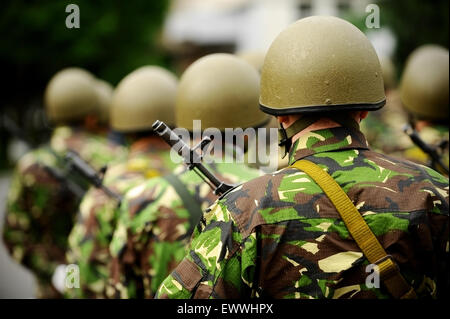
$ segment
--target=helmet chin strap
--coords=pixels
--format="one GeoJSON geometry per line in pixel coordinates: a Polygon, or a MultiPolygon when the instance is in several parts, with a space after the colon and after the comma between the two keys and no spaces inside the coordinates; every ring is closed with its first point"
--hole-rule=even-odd
{"type": "Polygon", "coordinates": [[[278,136],[279,142],[279,146],[282,148],[283,152],[282,158],[284,158],[288,153],[292,145],[292,137],[299,132],[303,130],[318,120],[319,119],[315,117],[308,116],[306,117],[302,117],[296,121],[290,126],[286,128],[283,127],[282,123],[279,123],[278,136]]]}
{"type": "Polygon", "coordinates": [[[283,127],[282,123],[279,123],[278,135],[279,145],[282,149],[283,153],[282,158],[284,158],[289,152],[292,145],[292,137],[298,133],[311,125],[317,121],[321,118],[329,118],[342,126],[354,130],[359,131],[359,124],[350,116],[346,114],[345,115],[319,116],[304,116],[297,120],[292,125],[287,128],[283,127]]]}

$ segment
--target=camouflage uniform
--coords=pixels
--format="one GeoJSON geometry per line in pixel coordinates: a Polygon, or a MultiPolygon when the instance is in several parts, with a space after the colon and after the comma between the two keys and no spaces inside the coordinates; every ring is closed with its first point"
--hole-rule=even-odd
{"type": "MultiPolygon", "coordinates": [[[[80,205],[80,210],[77,221],[69,237],[69,249],[67,253],[67,259],[69,263],[78,265],[80,270],[80,289],[66,289],[67,297],[76,298],[104,298],[105,284],[105,279],[108,275],[107,264],[109,257],[108,248],[116,223],[118,211],[118,200],[107,196],[101,189],[91,188],[84,197],[80,205]]],[[[117,163],[109,168],[104,179],[104,185],[118,194],[123,194],[132,187],[150,178],[163,174],[169,173],[175,167],[170,158],[170,148],[158,137],[152,137],[139,140],[131,145],[128,158],[124,161],[117,163]]]]}
{"type": "MultiPolygon", "coordinates": [[[[434,146],[443,163],[448,171],[449,159],[448,153],[449,129],[448,125],[449,113],[449,52],[447,48],[432,44],[427,44],[417,47],[408,57],[403,72],[399,91],[402,103],[405,109],[409,113],[411,120],[411,126],[415,129],[422,140],[430,146],[434,146]],[[440,144],[447,141],[446,147],[440,144]]],[[[422,151],[418,146],[413,145],[405,149],[402,155],[408,159],[431,166],[433,168],[444,171],[439,165],[432,165],[429,156],[422,151]]]]}
{"type": "MultiPolygon", "coordinates": [[[[118,298],[134,298],[138,297],[153,298],[160,283],[182,259],[186,252],[186,246],[193,229],[198,222],[203,211],[217,199],[212,190],[195,172],[187,170],[183,164],[174,172],[194,200],[198,203],[198,216],[188,208],[174,186],[164,177],[156,178],[134,188],[128,192],[122,205],[120,217],[110,248],[111,254],[113,258],[108,296],[118,298]]],[[[248,167],[243,164],[218,163],[207,165],[214,174],[229,183],[240,183],[259,176],[259,171],[248,167]]]]}
{"type": "MultiPolygon", "coordinates": [[[[438,154],[442,156],[441,158],[443,163],[448,167],[449,165],[449,132],[448,127],[443,126],[435,124],[434,125],[430,125],[423,128],[418,133],[425,143],[429,145],[434,146],[438,148],[438,154]],[[445,147],[441,149],[439,148],[439,144],[446,141],[445,147]]],[[[417,146],[411,142],[410,147],[406,148],[399,156],[417,163],[425,165],[430,166],[430,159],[429,155],[425,153],[417,146]]]]}
{"type": "MultiPolygon", "coordinates": [[[[255,297],[292,298],[390,298],[383,287],[370,289],[365,285],[367,260],[351,237],[335,208],[316,183],[307,174],[292,168],[287,168],[248,182],[226,194],[205,212],[203,220],[194,232],[188,254],[159,288],[157,296],[161,298],[236,298],[255,297]]],[[[433,296],[448,280],[448,258],[449,232],[448,179],[429,168],[379,154],[369,150],[363,134],[343,127],[308,132],[296,141],[291,149],[290,163],[305,158],[317,164],[328,172],[344,190],[356,206],[388,254],[393,256],[403,275],[415,288],[419,296],[433,296]]]]}
{"type": "Polygon", "coordinates": [[[412,147],[413,144],[408,136],[403,132],[402,128],[404,124],[408,123],[408,115],[402,106],[398,90],[390,90],[386,92],[386,107],[370,113],[365,120],[361,122],[361,130],[366,137],[369,145],[374,151],[380,152],[389,155],[402,157],[405,150],[412,147]]]}
{"type": "Polygon", "coordinates": [[[79,202],[79,198],[67,188],[65,183],[53,173],[62,171],[62,164],[60,159],[69,148],[81,154],[92,165],[98,169],[110,161],[123,156],[127,153],[124,148],[107,143],[106,139],[93,135],[82,129],[70,127],[59,127],[53,133],[50,146],[43,146],[27,154],[20,160],[14,173],[10,190],[7,201],[6,219],[3,232],[4,241],[12,257],[34,273],[38,282],[38,297],[51,298],[60,296],[51,283],[51,279],[56,266],[65,263],[65,254],[67,246],[67,237],[72,227],[79,202]]]}
{"type": "MultiPolygon", "coordinates": [[[[367,118],[361,123],[361,130],[367,138],[369,146],[374,150],[389,155],[409,160],[421,164],[429,166],[429,156],[413,143],[409,137],[403,131],[403,125],[409,122],[408,115],[401,103],[399,91],[395,90],[391,90],[387,92],[387,107],[369,114],[367,118]]],[[[423,128],[419,134],[422,139],[429,145],[437,146],[443,141],[449,141],[448,127],[437,125],[431,125],[423,128]]],[[[448,145],[442,150],[443,162],[448,165],[449,161],[448,152],[448,145]]]]}

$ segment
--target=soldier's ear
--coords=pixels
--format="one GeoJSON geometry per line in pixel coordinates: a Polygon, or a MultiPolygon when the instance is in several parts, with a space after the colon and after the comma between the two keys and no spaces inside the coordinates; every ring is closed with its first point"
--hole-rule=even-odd
{"type": "Polygon", "coordinates": [[[361,111],[360,114],[360,119],[362,120],[366,118],[368,116],[369,112],[370,111],[361,111]]]}
{"type": "Polygon", "coordinates": [[[352,111],[354,112],[350,112],[351,117],[353,117],[355,121],[357,121],[359,123],[368,116],[369,111],[352,111]]]}
{"type": "Polygon", "coordinates": [[[289,121],[289,116],[276,116],[278,123],[285,124],[287,124],[289,121]]]}
{"type": "Polygon", "coordinates": [[[277,119],[279,123],[283,124],[283,127],[286,128],[290,127],[290,126],[298,120],[298,119],[302,116],[298,114],[295,114],[291,115],[287,115],[277,116],[277,119]]]}

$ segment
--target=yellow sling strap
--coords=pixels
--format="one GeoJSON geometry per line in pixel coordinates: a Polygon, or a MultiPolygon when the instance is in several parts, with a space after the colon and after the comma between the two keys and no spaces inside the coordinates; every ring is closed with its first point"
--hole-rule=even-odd
{"type": "Polygon", "coordinates": [[[318,184],[331,201],[336,208],[353,238],[363,253],[371,264],[376,264],[379,268],[380,277],[386,288],[393,297],[397,299],[412,299],[417,298],[415,291],[406,281],[401,274],[398,267],[392,259],[392,256],[388,255],[348,196],[334,179],[317,165],[307,160],[301,160],[294,163],[291,167],[304,171],[307,174],[318,184]]]}

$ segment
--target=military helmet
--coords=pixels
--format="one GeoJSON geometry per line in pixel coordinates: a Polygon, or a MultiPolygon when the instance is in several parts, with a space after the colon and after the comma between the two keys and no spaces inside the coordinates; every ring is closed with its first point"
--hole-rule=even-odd
{"type": "Polygon", "coordinates": [[[262,68],[260,105],[264,112],[275,115],[353,110],[375,110],[381,108],[385,103],[385,97],[382,73],[380,63],[374,48],[368,39],[358,28],[346,21],[336,17],[314,16],[299,20],[280,33],[274,41],[268,51],[262,68]]]}
{"type": "Polygon", "coordinates": [[[237,56],[245,61],[251,65],[260,73],[264,62],[265,54],[264,52],[260,51],[243,51],[236,53],[236,57],[237,56]]]}
{"type": "Polygon", "coordinates": [[[262,126],[268,121],[268,117],[258,109],[259,87],[259,74],[251,65],[234,55],[220,53],[209,55],[199,59],[186,69],[180,80],[175,110],[177,127],[182,127],[193,131],[193,120],[202,120],[202,128],[217,128],[221,130],[239,127],[244,128],[262,126]]]}
{"type": "Polygon", "coordinates": [[[109,83],[103,80],[97,79],[95,83],[95,87],[97,92],[99,101],[98,114],[99,121],[104,124],[108,124],[109,122],[110,108],[112,99],[113,91],[114,91],[113,86],[109,83]]]}
{"type": "Polygon", "coordinates": [[[110,126],[117,131],[126,132],[133,132],[147,130],[151,129],[153,122],[160,119],[172,127],[174,124],[174,111],[175,99],[177,88],[177,79],[175,75],[168,71],[158,66],[144,66],[134,71],[121,80],[114,92],[112,102],[110,120],[110,126]]]}
{"type": "Polygon", "coordinates": [[[98,96],[95,87],[95,77],[87,71],[80,68],[73,67],[64,69],[58,72],[52,77],[47,86],[44,95],[44,102],[47,116],[50,121],[56,123],[64,123],[81,120],[87,115],[92,114],[97,114],[98,110],[98,96]]]}
{"type": "Polygon", "coordinates": [[[444,120],[449,118],[449,50],[436,45],[424,45],[413,51],[407,60],[401,81],[400,88],[401,99],[404,106],[410,113],[420,119],[431,120],[444,120]]]}
{"type": "Polygon", "coordinates": [[[384,84],[385,89],[392,89],[396,87],[396,70],[394,64],[390,58],[386,56],[382,56],[381,58],[380,56],[380,63],[382,71],[383,78],[384,84]]]}

